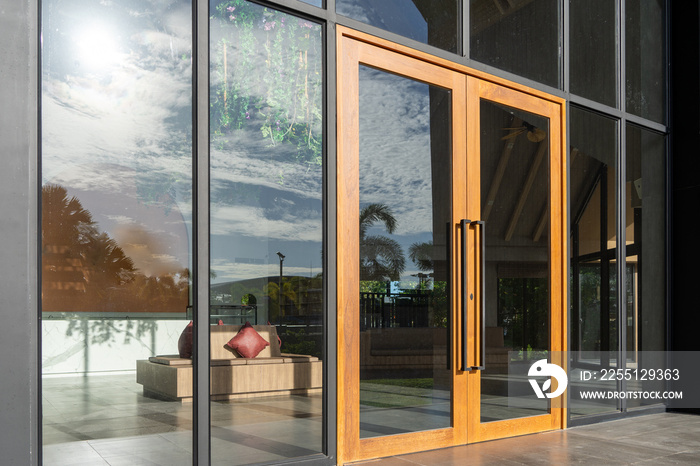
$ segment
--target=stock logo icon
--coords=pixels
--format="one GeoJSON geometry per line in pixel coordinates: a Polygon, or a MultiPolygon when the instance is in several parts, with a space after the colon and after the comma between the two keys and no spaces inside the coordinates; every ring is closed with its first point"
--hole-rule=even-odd
{"type": "Polygon", "coordinates": [[[555,364],[548,363],[546,359],[541,359],[532,364],[528,372],[528,377],[541,376],[545,376],[549,377],[541,387],[536,379],[528,379],[534,391],[538,398],[554,398],[562,394],[566,389],[568,382],[568,378],[565,371],[559,366],[555,364]],[[551,393],[545,393],[550,389],[553,376],[557,381],[557,389],[551,393]]]}

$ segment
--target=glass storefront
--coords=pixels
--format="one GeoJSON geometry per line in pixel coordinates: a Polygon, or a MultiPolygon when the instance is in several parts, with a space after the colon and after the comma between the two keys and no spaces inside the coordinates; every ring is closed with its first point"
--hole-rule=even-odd
{"type": "MultiPolygon", "coordinates": [[[[321,458],[329,464],[347,434],[370,446],[392,436],[450,429],[464,420],[458,405],[474,393],[477,425],[548,415],[556,408],[548,399],[517,407],[508,402],[507,365],[551,350],[557,316],[568,326],[569,370],[637,366],[639,352],[666,350],[667,138],[665,132],[665,1],[624,2],[539,0],[401,1],[208,1],[206,42],[209,68],[193,76],[196,1],[115,0],[87,3],[76,0],[43,0],[41,7],[41,175],[40,294],[41,438],[44,464],[53,464],[68,450],[98,461],[193,464],[206,430],[210,464],[248,464],[321,458]],[[357,268],[357,369],[357,433],[334,425],[337,371],[349,349],[336,342],[336,321],[346,303],[337,301],[338,275],[357,268]],[[341,176],[339,114],[348,101],[356,106],[358,206],[357,260],[351,266],[340,262],[338,251],[350,248],[337,230],[341,176]],[[555,226],[551,212],[558,150],[564,155],[568,176],[561,234],[569,262],[568,304],[552,300],[555,226]],[[467,104],[475,89],[466,84],[472,64],[523,79],[512,86],[498,77],[479,79],[540,101],[564,102],[566,121],[550,121],[543,107],[498,103],[503,89],[467,104]],[[411,60],[358,62],[356,83],[334,79],[342,72],[341,29],[353,26],[379,49],[411,60]],[[208,326],[210,402],[202,407],[196,376],[199,325],[208,326]],[[208,311],[197,310],[195,291],[198,243],[208,244],[208,311]],[[208,172],[208,237],[198,237],[195,169],[208,172]],[[457,213],[468,196],[481,201],[460,244],[457,213]],[[477,298],[458,295],[460,266],[478,280],[477,298]],[[432,72],[412,74],[415,61],[463,77],[437,85],[432,72]],[[459,256],[459,244],[483,262],[483,271],[459,256]],[[208,103],[208,114],[192,116],[196,98],[208,103]],[[478,372],[477,382],[460,382],[460,373],[478,372]],[[195,131],[207,121],[207,136],[195,131]],[[209,425],[197,425],[202,410],[209,425]]],[[[632,402],[603,403],[570,415],[570,420],[643,407],[632,402]]]]}

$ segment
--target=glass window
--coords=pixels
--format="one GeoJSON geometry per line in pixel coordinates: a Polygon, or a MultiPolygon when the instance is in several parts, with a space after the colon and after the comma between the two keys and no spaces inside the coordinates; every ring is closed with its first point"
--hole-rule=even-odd
{"type": "Polygon", "coordinates": [[[212,9],[210,24],[210,164],[211,356],[211,446],[212,464],[271,462],[322,452],[323,262],[323,111],[322,27],[316,23],[244,0],[218,1],[212,9]],[[248,323],[253,327],[245,330],[241,326],[248,323]]]}
{"type": "MultiPolygon", "coordinates": [[[[626,311],[627,359],[632,368],[637,361],[638,352],[665,352],[666,268],[665,264],[666,250],[666,232],[665,136],[631,125],[627,126],[626,198],[625,208],[627,253],[626,261],[628,270],[626,311]]],[[[663,385],[645,382],[642,388],[646,390],[663,390],[663,385]]],[[[645,367],[664,367],[665,361],[642,361],[645,367]]],[[[628,406],[636,406],[642,401],[646,404],[657,400],[630,400],[628,406]]],[[[651,353],[644,353],[645,357],[655,356],[651,353]]]]}
{"type": "MultiPolygon", "coordinates": [[[[571,362],[572,380],[581,380],[575,373],[579,371],[605,368],[616,365],[616,361],[610,359],[610,352],[615,353],[618,349],[618,316],[619,310],[617,296],[618,285],[616,253],[617,244],[616,221],[616,186],[618,134],[617,121],[572,106],[570,113],[571,148],[570,153],[570,187],[571,237],[570,246],[571,282],[571,362]]],[[[617,400],[589,402],[577,400],[572,416],[584,415],[617,410],[617,400]]],[[[616,389],[614,380],[608,388],[616,389]]]]}
{"type": "Polygon", "coordinates": [[[535,0],[530,2],[497,0],[470,0],[470,57],[475,60],[518,75],[555,87],[560,86],[560,0],[535,0]]]}
{"type": "Polygon", "coordinates": [[[86,3],[80,0],[47,0],[42,3],[43,44],[42,65],[42,176],[41,285],[43,457],[45,464],[63,464],[78,457],[91,464],[157,462],[191,464],[192,406],[172,399],[159,385],[163,378],[143,368],[153,356],[178,354],[178,340],[188,321],[192,238],[191,1],[175,0],[168,2],[119,0],[86,3]]]}
{"type": "Polygon", "coordinates": [[[362,0],[336,0],[336,9],[338,13],[370,25],[375,26],[420,42],[435,46],[454,53],[461,53],[461,9],[459,0],[384,0],[380,1],[362,0]]]}
{"type": "Polygon", "coordinates": [[[570,0],[569,22],[570,26],[570,82],[571,92],[578,95],[613,107],[617,106],[617,99],[618,79],[616,66],[618,54],[617,13],[616,2],[607,0],[570,0]]]}
{"type": "Polygon", "coordinates": [[[659,122],[664,122],[665,116],[665,92],[666,84],[664,11],[666,3],[662,0],[629,0],[625,2],[626,14],[625,22],[626,30],[625,35],[626,51],[626,99],[627,111],[636,115],[659,122]]]}

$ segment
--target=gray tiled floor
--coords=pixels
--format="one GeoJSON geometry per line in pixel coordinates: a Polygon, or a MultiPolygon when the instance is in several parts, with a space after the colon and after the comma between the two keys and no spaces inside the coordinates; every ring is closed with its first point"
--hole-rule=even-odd
{"type": "MultiPolygon", "coordinates": [[[[142,396],[141,386],[135,383],[135,373],[84,377],[47,377],[43,379],[43,464],[54,466],[95,465],[148,465],[175,466],[192,464],[192,403],[170,402],[156,400],[142,396]]],[[[322,434],[322,404],[320,395],[270,397],[211,403],[211,456],[213,465],[245,464],[280,461],[321,452],[322,434]]]]}
{"type": "MultiPolygon", "coordinates": [[[[43,382],[43,433],[45,465],[155,465],[174,466],[191,464],[192,442],[192,403],[164,402],[143,397],[133,374],[89,377],[45,378],[43,382]]],[[[700,465],[700,416],[666,413],[643,416],[554,432],[526,436],[465,446],[391,457],[363,463],[373,466],[450,465],[558,465],[579,464],[602,465],[665,465],[669,464],[700,465]]],[[[247,464],[265,461],[274,462],[320,452],[322,421],[320,396],[304,397],[289,396],[264,398],[225,403],[212,402],[212,465],[247,464]]]]}
{"type": "Polygon", "coordinates": [[[476,444],[392,457],[357,463],[362,465],[381,466],[394,466],[501,465],[505,466],[527,465],[700,465],[700,416],[672,413],[662,413],[631,418],[553,432],[531,435],[476,444]]]}

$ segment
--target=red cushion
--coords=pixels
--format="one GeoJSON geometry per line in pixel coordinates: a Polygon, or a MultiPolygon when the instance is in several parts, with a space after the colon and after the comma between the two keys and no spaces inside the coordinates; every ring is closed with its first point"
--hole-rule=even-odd
{"type": "Polygon", "coordinates": [[[247,322],[240,330],[226,345],[228,347],[234,350],[244,358],[254,358],[266,347],[270,345],[252,326],[249,322],[247,322]]]}
{"type": "Polygon", "coordinates": [[[178,341],[178,349],[180,358],[192,358],[193,340],[193,322],[191,321],[186,327],[181,334],[178,341]]]}

